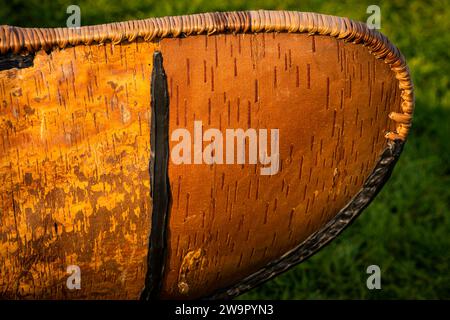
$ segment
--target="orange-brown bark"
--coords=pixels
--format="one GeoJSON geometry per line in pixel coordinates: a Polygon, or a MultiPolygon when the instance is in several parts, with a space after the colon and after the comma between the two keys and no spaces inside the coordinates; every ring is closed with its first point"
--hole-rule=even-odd
{"type": "MultiPolygon", "coordinates": [[[[161,43],[169,85],[170,103],[170,131],[185,127],[192,129],[194,120],[201,120],[205,129],[218,127],[222,132],[227,128],[279,128],[281,168],[277,175],[260,175],[260,165],[199,164],[181,165],[168,164],[173,198],[169,229],[170,249],[163,296],[181,298],[201,296],[225,287],[249,275],[294,247],[330,220],[359,190],[386,146],[385,132],[395,128],[395,123],[387,117],[390,112],[399,110],[400,98],[397,79],[387,65],[373,57],[364,47],[323,36],[309,36],[305,34],[246,34],[209,36],[192,36],[186,39],[164,39],[161,43]],[[186,261],[192,261],[190,269],[186,267],[186,261]]],[[[170,142],[172,147],[178,142],[170,142]]]]}
{"type": "MultiPolygon", "coordinates": [[[[236,283],[279,258],[325,226],[361,189],[390,140],[405,140],[410,126],[413,106],[412,86],[406,64],[395,47],[379,34],[371,33],[358,24],[339,18],[297,13],[249,12],[243,13],[210,14],[164,19],[82,29],[72,37],[71,47],[61,37],[70,30],[0,28],[3,35],[0,50],[3,55],[29,51],[35,54],[33,66],[0,71],[0,298],[50,298],[55,299],[138,298],[145,286],[152,208],[150,187],[151,131],[151,80],[153,52],[159,50],[163,58],[169,97],[169,135],[180,127],[193,132],[194,121],[201,121],[204,129],[279,129],[280,167],[275,175],[261,175],[262,164],[168,164],[171,199],[168,216],[167,253],[162,249],[164,270],[161,298],[197,298],[209,295],[236,283]],[[68,265],[78,265],[81,270],[81,290],[69,290],[66,285],[68,265]],[[41,32],[45,41],[35,35],[41,32]]],[[[178,142],[169,141],[169,151],[178,142]]]]}
{"type": "Polygon", "coordinates": [[[92,46],[80,46],[52,51],[49,55],[41,51],[36,54],[33,67],[22,69],[11,69],[0,72],[0,182],[0,237],[0,295],[5,298],[138,298],[144,285],[150,218],[149,176],[148,165],[150,154],[150,130],[149,126],[151,57],[155,46],[151,43],[137,42],[132,44],[92,46]],[[82,290],[67,290],[67,265],[78,265],[81,270],[82,290]]]}

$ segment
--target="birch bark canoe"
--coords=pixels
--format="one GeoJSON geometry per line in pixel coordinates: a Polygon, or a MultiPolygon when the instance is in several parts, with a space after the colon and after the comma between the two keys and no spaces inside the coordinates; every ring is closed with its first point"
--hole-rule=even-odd
{"type": "Polygon", "coordinates": [[[169,299],[230,298],[254,287],[309,257],[339,234],[372,200],[388,178],[400,154],[410,128],[414,102],[412,82],[404,57],[385,36],[362,23],[343,18],[312,13],[277,11],[245,11],[158,18],[71,29],[29,29],[0,25],[0,297],[6,299],[169,299]],[[211,128],[279,129],[280,169],[275,175],[260,175],[261,164],[173,164],[168,153],[177,142],[170,140],[171,133],[178,128],[193,128],[194,121],[202,121],[204,131],[211,128]],[[81,290],[69,290],[67,268],[72,264],[81,269],[81,290]]]}

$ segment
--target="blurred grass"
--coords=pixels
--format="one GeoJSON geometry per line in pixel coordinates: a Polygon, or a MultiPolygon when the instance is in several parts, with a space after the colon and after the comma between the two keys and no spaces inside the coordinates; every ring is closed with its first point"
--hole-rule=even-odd
{"type": "Polygon", "coordinates": [[[276,278],[240,297],[246,299],[450,299],[450,208],[450,154],[449,150],[450,128],[449,54],[450,42],[450,2],[445,0],[435,1],[400,0],[392,1],[348,1],[288,0],[284,1],[266,0],[248,2],[211,0],[172,1],[118,0],[79,1],[69,0],[0,0],[0,24],[24,26],[64,26],[67,18],[66,7],[71,4],[79,4],[82,14],[82,25],[95,24],[132,19],[213,11],[256,9],[280,9],[316,12],[343,16],[362,21],[367,20],[366,7],[372,3],[381,6],[381,29],[400,49],[407,58],[416,88],[416,110],[412,132],[392,177],[375,200],[356,222],[327,247],[305,262],[276,278]],[[365,269],[372,264],[380,265],[382,273],[382,290],[367,290],[365,269]]]}

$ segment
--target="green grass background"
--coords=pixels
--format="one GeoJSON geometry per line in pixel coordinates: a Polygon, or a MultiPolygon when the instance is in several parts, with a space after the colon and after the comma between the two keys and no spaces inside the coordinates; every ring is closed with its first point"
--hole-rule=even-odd
{"type": "Polygon", "coordinates": [[[248,299],[450,299],[450,209],[450,154],[449,150],[450,130],[449,52],[450,44],[450,2],[446,0],[437,1],[399,0],[394,1],[356,0],[340,1],[296,0],[276,1],[272,0],[250,1],[195,0],[185,1],[153,0],[101,0],[97,1],[55,0],[0,0],[0,24],[24,26],[64,26],[67,18],[66,7],[70,4],[78,4],[81,9],[81,24],[85,25],[158,16],[214,11],[254,9],[281,9],[316,12],[347,17],[362,21],[367,20],[366,7],[372,3],[381,7],[381,31],[395,43],[406,57],[412,73],[416,92],[416,109],[412,132],[392,177],[375,200],[351,226],[332,243],[308,260],[239,298],[248,299]],[[368,290],[366,286],[366,267],[373,264],[379,265],[382,273],[382,290],[368,290]]]}

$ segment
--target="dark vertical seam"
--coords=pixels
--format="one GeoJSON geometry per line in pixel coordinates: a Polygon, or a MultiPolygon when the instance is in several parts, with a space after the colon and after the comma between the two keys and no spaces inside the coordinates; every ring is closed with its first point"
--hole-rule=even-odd
{"type": "Polygon", "coordinates": [[[169,119],[169,104],[167,80],[163,65],[163,60],[161,52],[156,51],[153,56],[153,67],[151,79],[151,130],[150,134],[151,152],[149,167],[150,175],[152,206],[151,228],[149,240],[149,247],[147,261],[147,272],[145,282],[145,287],[141,295],[141,300],[151,300],[159,298],[163,280],[167,250],[167,225],[171,196],[168,174],[169,141],[168,137],[169,119]]]}

